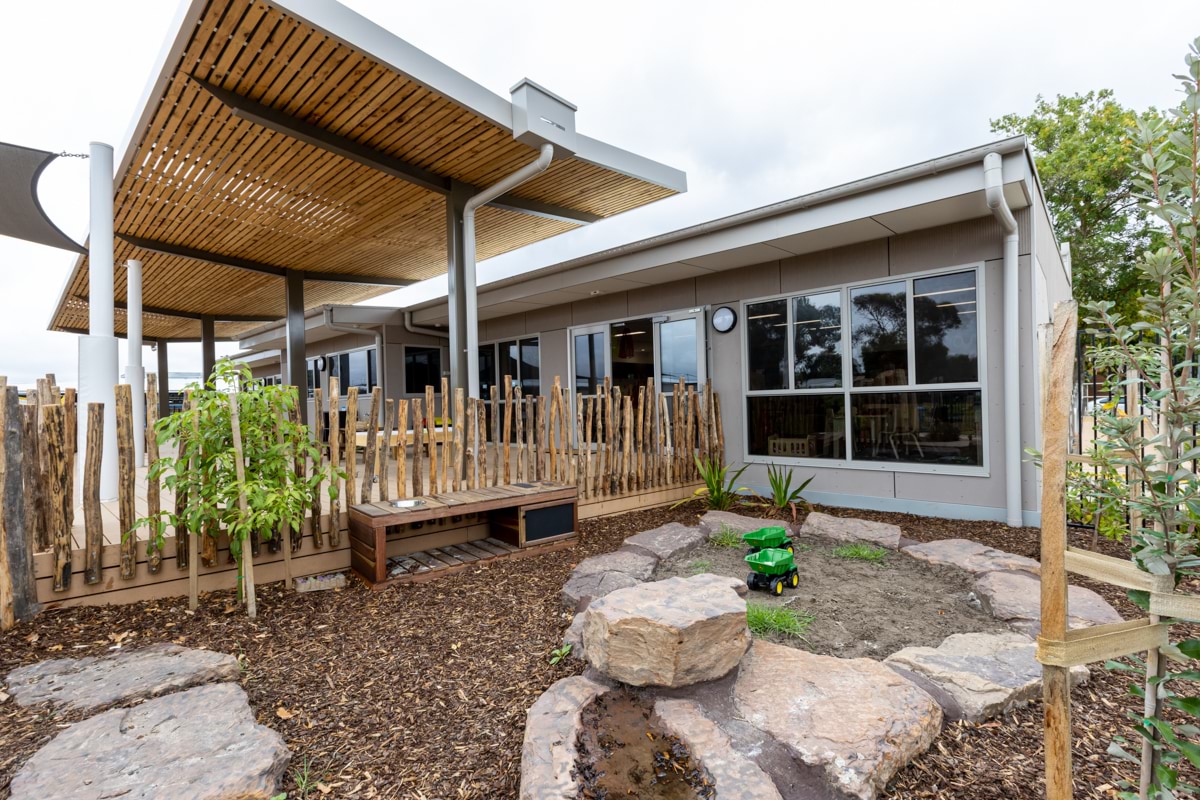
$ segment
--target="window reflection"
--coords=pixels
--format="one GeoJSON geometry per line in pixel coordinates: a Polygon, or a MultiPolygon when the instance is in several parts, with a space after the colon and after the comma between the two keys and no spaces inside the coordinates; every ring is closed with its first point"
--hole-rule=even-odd
{"type": "Polygon", "coordinates": [[[661,391],[667,393],[675,391],[681,379],[689,386],[698,386],[697,343],[697,321],[694,317],[661,323],[659,327],[660,353],[661,391]]]}
{"type": "Polygon", "coordinates": [[[841,327],[841,293],[836,291],[794,298],[793,303],[794,372],[796,389],[817,388],[834,388],[842,386],[841,327]]]}
{"type": "Polygon", "coordinates": [[[777,300],[747,305],[748,375],[748,386],[751,391],[782,389],[788,388],[787,365],[787,300],[777,300]]]}
{"type": "Polygon", "coordinates": [[[979,390],[936,392],[876,392],[851,395],[853,449],[854,460],[982,466],[982,398],[979,390]]]}
{"type": "Polygon", "coordinates": [[[859,288],[851,290],[851,312],[853,353],[852,366],[855,386],[902,385],[908,383],[907,368],[907,331],[906,282],[896,282],[859,288]]]}
{"type": "Polygon", "coordinates": [[[915,344],[916,380],[920,384],[970,382],[978,381],[977,303],[976,274],[972,271],[918,279],[914,281],[913,301],[915,344]]]}
{"type": "Polygon", "coordinates": [[[748,418],[749,452],[754,455],[780,457],[841,459],[845,457],[846,426],[843,394],[830,395],[773,395],[748,397],[748,418]]]}
{"type": "Polygon", "coordinates": [[[639,387],[644,387],[654,374],[654,360],[652,330],[654,325],[651,319],[647,318],[611,324],[611,364],[613,375],[613,384],[620,387],[624,396],[636,396],[639,387]]]}
{"type": "Polygon", "coordinates": [[[577,394],[591,395],[597,393],[602,385],[605,374],[604,369],[604,334],[599,332],[574,335],[574,352],[575,390],[577,394]]]}

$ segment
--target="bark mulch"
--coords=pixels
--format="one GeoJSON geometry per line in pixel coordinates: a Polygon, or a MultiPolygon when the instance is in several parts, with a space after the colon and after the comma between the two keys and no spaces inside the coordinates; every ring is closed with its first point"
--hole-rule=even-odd
{"type": "MultiPolygon", "coordinates": [[[[374,594],[355,582],[346,590],[284,595],[281,583],[260,588],[258,620],[249,621],[228,592],[207,595],[195,615],[187,612],[185,599],[50,611],[0,638],[0,673],[46,658],[102,655],[117,646],[134,647],[165,640],[237,654],[243,665],[243,683],[260,722],[280,732],[295,755],[286,785],[290,797],[407,798],[504,798],[516,796],[525,711],[549,684],[580,669],[575,661],[550,667],[548,653],[560,644],[568,618],[559,605],[559,590],[578,560],[617,548],[626,536],[675,520],[692,523],[701,509],[652,509],[583,522],[579,546],[543,556],[506,561],[421,584],[399,585],[374,594]]],[[[1037,705],[983,725],[948,725],[929,752],[896,776],[886,796],[896,798],[1041,798],[1041,710],[1037,705]]],[[[1133,777],[1129,767],[1104,754],[1113,732],[1127,728],[1124,711],[1135,707],[1122,678],[1094,668],[1092,683],[1074,692],[1076,797],[1110,797],[1116,776],[1133,777]]],[[[896,522],[912,540],[967,537],[1018,554],[1038,556],[1038,531],[989,523],[954,521],[875,512],[821,509],[826,512],[896,522]]],[[[0,800],[8,796],[8,784],[20,764],[74,718],[42,708],[22,709],[0,697],[0,800]]],[[[1120,591],[1093,585],[1127,617],[1138,613],[1120,591]]],[[[1119,545],[1100,548],[1118,554],[1119,545]]]]}

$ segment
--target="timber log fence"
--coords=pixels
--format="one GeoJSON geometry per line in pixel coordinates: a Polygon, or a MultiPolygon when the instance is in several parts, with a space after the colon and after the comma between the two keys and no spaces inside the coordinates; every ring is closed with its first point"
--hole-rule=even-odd
{"type": "MultiPolygon", "coordinates": [[[[346,472],[333,499],[324,485],[315,495],[302,527],[285,536],[252,537],[252,551],[259,583],[349,569],[348,507],[354,504],[541,480],[573,484],[578,488],[582,518],[685,499],[693,494],[699,480],[695,459],[723,461],[724,441],[719,398],[709,385],[678,385],[663,393],[650,380],[630,394],[607,381],[592,394],[571,394],[556,377],[546,393],[530,396],[506,376],[486,399],[466,398],[462,389],[427,386],[423,397],[383,398],[379,387],[362,395],[352,386],[345,396],[345,413],[326,414],[322,390],[314,390],[311,434],[322,444],[321,457],[346,472]]],[[[0,492],[5,500],[0,520],[0,629],[32,617],[40,607],[130,602],[234,587],[238,573],[222,530],[191,531],[168,526],[160,546],[134,523],[168,509],[182,517],[188,501],[146,475],[160,455],[156,436],[146,436],[145,466],[135,464],[130,386],[116,385],[118,498],[102,503],[99,495],[104,409],[99,402],[77,410],[74,389],[60,390],[50,374],[22,399],[0,376],[0,492]],[[77,452],[78,426],[86,426],[86,452],[77,452]]],[[[147,374],[147,432],[156,424],[157,378],[147,374]]],[[[295,474],[302,478],[314,465],[297,459],[295,474]]],[[[342,400],[334,377],[327,395],[342,400]]]]}

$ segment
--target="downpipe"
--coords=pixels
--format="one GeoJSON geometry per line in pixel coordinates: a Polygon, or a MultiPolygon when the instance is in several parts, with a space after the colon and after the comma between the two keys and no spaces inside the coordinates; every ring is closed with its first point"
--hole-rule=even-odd
{"type": "Polygon", "coordinates": [[[1003,190],[1002,157],[993,151],[984,157],[984,179],[986,202],[993,215],[1004,230],[1002,267],[1003,271],[1004,432],[1006,522],[1011,527],[1019,527],[1023,524],[1021,476],[1021,423],[1019,305],[1019,232],[1017,222],[1005,199],[1003,190]]]}
{"type": "Polygon", "coordinates": [[[385,350],[384,326],[380,325],[377,329],[373,327],[361,327],[357,325],[345,323],[334,323],[332,316],[332,307],[326,306],[323,310],[323,323],[325,327],[338,332],[358,334],[369,333],[375,337],[377,354],[377,367],[382,394],[384,399],[388,399],[387,376],[385,350]]]}

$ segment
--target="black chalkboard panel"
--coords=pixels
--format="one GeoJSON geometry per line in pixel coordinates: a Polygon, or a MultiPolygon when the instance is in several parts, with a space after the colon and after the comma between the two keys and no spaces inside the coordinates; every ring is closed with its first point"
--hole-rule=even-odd
{"type": "Polygon", "coordinates": [[[575,514],[573,503],[568,502],[560,505],[533,509],[525,511],[525,543],[574,532],[575,514]]]}

